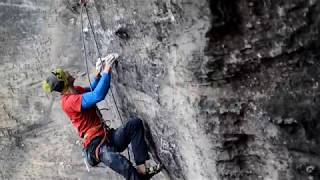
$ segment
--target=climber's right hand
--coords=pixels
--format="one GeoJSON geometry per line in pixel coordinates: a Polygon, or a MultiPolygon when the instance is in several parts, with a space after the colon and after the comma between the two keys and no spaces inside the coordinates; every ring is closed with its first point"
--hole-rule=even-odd
{"type": "Polygon", "coordinates": [[[119,55],[117,53],[113,53],[106,56],[107,57],[102,58],[102,60],[104,63],[104,69],[103,71],[107,73],[111,71],[112,66],[114,62],[118,59],[119,55]]]}

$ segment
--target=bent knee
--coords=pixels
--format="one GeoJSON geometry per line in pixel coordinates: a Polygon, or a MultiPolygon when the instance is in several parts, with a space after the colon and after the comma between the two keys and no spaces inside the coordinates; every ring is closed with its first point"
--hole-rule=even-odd
{"type": "Polygon", "coordinates": [[[134,127],[139,129],[142,128],[143,128],[143,123],[141,119],[137,118],[133,118],[129,120],[129,121],[134,127]]]}

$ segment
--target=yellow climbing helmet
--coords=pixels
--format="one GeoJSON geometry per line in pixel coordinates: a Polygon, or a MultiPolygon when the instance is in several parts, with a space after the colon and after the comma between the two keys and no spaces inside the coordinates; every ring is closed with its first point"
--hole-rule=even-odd
{"type": "Polygon", "coordinates": [[[51,91],[63,92],[67,90],[68,86],[68,81],[69,73],[64,71],[62,68],[58,68],[54,70],[47,79],[42,82],[42,87],[45,92],[53,92],[51,91]]]}

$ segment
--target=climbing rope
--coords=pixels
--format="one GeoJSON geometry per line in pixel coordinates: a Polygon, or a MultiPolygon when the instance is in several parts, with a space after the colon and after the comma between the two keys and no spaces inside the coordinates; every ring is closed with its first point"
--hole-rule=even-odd
{"type": "MultiPolygon", "coordinates": [[[[90,90],[93,91],[91,86],[91,82],[89,74],[88,63],[88,58],[86,50],[85,42],[85,38],[83,30],[84,29],[83,22],[83,7],[84,7],[86,12],[90,28],[92,32],[94,40],[98,55],[98,58],[101,58],[102,56],[98,43],[96,35],[89,15],[88,8],[87,8],[85,0],[81,0],[80,3],[81,9],[80,7],[80,12],[81,20],[80,18],[81,26],[81,32],[82,40],[84,51],[84,59],[86,68],[86,72],[90,87],[90,90]]],[[[119,108],[116,102],[111,86],[110,87],[110,91],[114,104],[116,108],[117,113],[122,124],[124,123],[124,122],[120,113],[119,108]]],[[[101,122],[102,124],[103,122],[103,120],[101,112],[97,108],[97,113],[101,122]]],[[[130,154],[130,148],[128,151],[128,157],[129,161],[131,161],[130,154]]]]}
{"type": "MultiPolygon", "coordinates": [[[[101,52],[99,48],[97,38],[95,34],[94,28],[91,22],[91,21],[88,11],[87,7],[85,6],[86,13],[87,15],[90,28],[92,31],[93,36],[96,47],[98,54],[98,58],[101,58],[102,57],[101,52]]],[[[110,90],[112,97],[113,100],[117,111],[117,113],[120,119],[122,124],[123,124],[123,120],[121,114],[120,116],[120,112],[113,93],[111,86],[110,89],[110,90]]]]}
{"type": "MultiPolygon", "coordinates": [[[[94,91],[93,90],[91,86],[91,83],[90,76],[88,72],[89,72],[88,65],[88,60],[87,62],[88,57],[86,49],[85,38],[83,30],[84,29],[83,24],[83,4],[81,4],[80,14],[81,18],[81,36],[84,52],[83,50],[84,54],[84,58],[86,70],[87,78],[88,78],[90,91],[94,91]]],[[[103,121],[103,120],[102,116],[99,110],[97,109],[96,108],[96,112],[99,118],[101,124],[105,123],[103,121]]]]}
{"type": "Polygon", "coordinates": [[[83,28],[84,30],[83,23],[83,5],[81,5],[80,15],[81,17],[81,34],[84,51],[83,50],[84,54],[85,59],[84,57],[85,64],[87,75],[88,80],[90,84],[90,87],[89,85],[91,92],[92,90],[90,77],[88,72],[89,70],[88,71],[87,59],[88,59],[86,50],[86,46],[84,37],[83,28]]]}

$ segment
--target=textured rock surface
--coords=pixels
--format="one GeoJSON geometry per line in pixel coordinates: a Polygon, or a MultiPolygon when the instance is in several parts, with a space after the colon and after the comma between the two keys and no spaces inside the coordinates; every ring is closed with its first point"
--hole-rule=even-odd
{"type": "MultiPolygon", "coordinates": [[[[155,179],[273,179],[277,180],[290,179],[320,179],[319,100],[319,49],[320,2],[313,0],[265,0],[261,1],[255,0],[197,0],[94,0],[88,5],[102,53],[117,52],[123,56],[113,72],[113,89],[123,117],[138,116],[143,119],[148,133],[147,138],[154,158],[165,165],[164,173],[157,175],[155,179]]],[[[118,175],[105,168],[91,169],[90,173],[86,172],[81,156],[79,140],[68,120],[59,108],[59,95],[47,95],[40,90],[40,83],[46,73],[58,65],[67,68],[77,77],[80,84],[86,83],[81,48],[79,8],[73,0],[56,1],[42,0],[2,0],[0,4],[0,56],[1,60],[0,123],[0,179],[121,179],[118,175]]],[[[113,128],[120,124],[110,97],[100,105],[111,110],[103,113],[106,119],[111,119],[113,128]]],[[[86,19],[85,26],[89,55],[94,63],[96,55],[93,39],[86,19]]]]}

